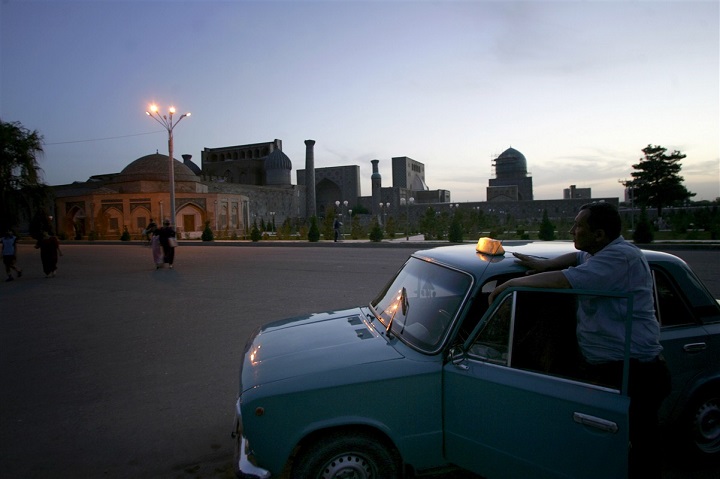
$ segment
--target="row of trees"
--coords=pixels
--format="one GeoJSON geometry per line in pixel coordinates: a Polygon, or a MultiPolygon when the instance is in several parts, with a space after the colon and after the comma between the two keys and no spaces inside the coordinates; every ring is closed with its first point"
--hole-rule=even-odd
{"type": "MultiPolygon", "coordinates": [[[[30,232],[33,236],[51,228],[45,208],[52,198],[52,189],[42,181],[38,160],[43,151],[43,136],[38,132],[29,130],[17,122],[5,122],[0,119],[0,137],[1,141],[0,162],[0,227],[3,231],[29,220],[30,232]]],[[[649,145],[641,150],[645,156],[633,165],[632,180],[623,183],[630,190],[633,207],[657,209],[657,218],[662,218],[663,208],[686,205],[695,194],[687,190],[680,175],[681,161],[686,155],[676,150],[668,153],[666,148],[658,145],[649,145]]],[[[420,221],[419,229],[427,239],[447,238],[453,242],[465,235],[474,235],[477,231],[498,229],[503,223],[507,225],[508,219],[485,215],[481,212],[473,214],[459,208],[451,214],[447,212],[437,212],[430,207],[420,221]]],[[[383,229],[379,224],[372,224],[369,231],[364,231],[356,217],[351,220],[351,237],[367,237],[372,231],[376,238],[379,232],[390,237],[396,236],[396,225],[393,217],[388,217],[383,229]]],[[[293,230],[304,236],[309,232],[313,225],[299,225],[287,221],[277,229],[274,223],[266,225],[261,223],[254,228],[260,232],[271,231],[280,236],[290,236],[293,230]]],[[[332,223],[336,213],[332,207],[326,212],[324,222],[316,227],[327,239],[332,237],[332,223]]]]}

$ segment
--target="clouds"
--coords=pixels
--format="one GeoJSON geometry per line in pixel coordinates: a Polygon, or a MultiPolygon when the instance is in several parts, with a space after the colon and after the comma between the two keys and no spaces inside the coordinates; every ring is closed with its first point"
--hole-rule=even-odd
{"type": "Polygon", "coordinates": [[[298,170],[304,161],[304,139],[315,138],[317,165],[360,164],[363,190],[368,195],[372,159],[378,158],[386,186],[391,183],[390,157],[407,155],[425,164],[429,187],[452,190],[453,201],[482,200],[491,172],[491,158],[511,145],[526,155],[538,198],[559,198],[566,186],[593,187],[594,195],[623,196],[617,180],[627,176],[648,142],[689,154],[682,167],[688,188],[709,199],[720,195],[716,163],[720,157],[718,2],[558,2],[554,1],[468,2],[35,2],[2,3],[0,116],[43,132],[48,142],[117,137],[121,139],[48,146],[43,166],[53,185],[119,170],[136,158],[167,147],[165,135],[124,136],[156,130],[143,113],[150,101],[194,113],[175,133],[175,150],[198,158],[203,148],[283,139],[283,149],[298,170]]]}

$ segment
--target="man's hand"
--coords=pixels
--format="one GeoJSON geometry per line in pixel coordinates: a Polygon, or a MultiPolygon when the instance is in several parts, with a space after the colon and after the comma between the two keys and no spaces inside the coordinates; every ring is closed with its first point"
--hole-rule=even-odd
{"type": "Polygon", "coordinates": [[[513,256],[517,258],[516,263],[529,269],[525,274],[528,275],[546,271],[548,269],[547,264],[547,260],[542,259],[535,257],[513,252],[513,256]]]}

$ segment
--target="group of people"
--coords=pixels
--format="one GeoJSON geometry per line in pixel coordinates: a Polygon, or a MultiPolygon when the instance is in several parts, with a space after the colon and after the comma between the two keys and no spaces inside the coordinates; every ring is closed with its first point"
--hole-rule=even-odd
{"type": "Polygon", "coordinates": [[[176,233],[170,224],[170,220],[164,219],[162,227],[158,228],[152,219],[145,230],[145,232],[148,237],[152,251],[153,261],[157,270],[162,268],[166,262],[169,264],[169,268],[173,268],[175,249],[177,245],[176,233]]]}
{"type": "MultiPolygon", "coordinates": [[[[36,241],[35,248],[40,250],[41,259],[43,270],[47,278],[55,277],[57,269],[58,257],[62,255],[58,238],[54,235],[47,231],[44,231],[41,238],[36,241]]],[[[6,282],[15,280],[12,274],[13,270],[19,279],[23,274],[22,270],[17,267],[17,243],[18,239],[9,228],[2,239],[2,250],[3,262],[7,275],[6,282]]]]}

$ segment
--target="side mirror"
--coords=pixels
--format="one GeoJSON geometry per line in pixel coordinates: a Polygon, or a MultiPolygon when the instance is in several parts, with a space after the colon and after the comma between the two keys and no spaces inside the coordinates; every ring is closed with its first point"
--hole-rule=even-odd
{"type": "Polygon", "coordinates": [[[466,370],[470,367],[465,364],[466,358],[465,353],[460,346],[453,346],[449,351],[449,358],[453,365],[461,369],[466,370]]]}

